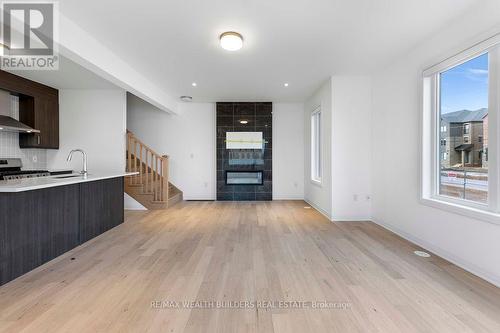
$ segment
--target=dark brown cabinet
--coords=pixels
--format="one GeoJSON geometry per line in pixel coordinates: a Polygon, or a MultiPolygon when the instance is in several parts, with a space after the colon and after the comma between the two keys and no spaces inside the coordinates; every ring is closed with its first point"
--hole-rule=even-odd
{"type": "Polygon", "coordinates": [[[124,193],[123,182],[123,178],[113,178],[96,182],[89,182],[80,184],[80,209],[79,238],[81,244],[95,237],[120,224],[124,221],[124,196],[119,194],[124,193]],[[112,208],[107,210],[106,206],[112,208]]]}
{"type": "Polygon", "coordinates": [[[15,193],[0,193],[0,286],[91,239],[124,222],[123,177],[108,179],[15,193]]]}
{"type": "Polygon", "coordinates": [[[78,226],[79,210],[79,185],[64,186],[16,193],[0,193],[0,210],[2,214],[0,221],[0,285],[13,279],[70,250],[78,245],[79,230],[78,226]]]}
{"type": "Polygon", "coordinates": [[[47,86],[15,75],[4,71],[0,71],[0,89],[8,91],[12,94],[19,96],[19,120],[25,124],[40,131],[40,133],[19,133],[19,142],[20,148],[34,148],[55,149],[59,149],[59,101],[58,90],[47,86]]]}
{"type": "Polygon", "coordinates": [[[59,149],[59,122],[58,93],[53,96],[39,96],[37,99],[30,96],[20,96],[19,111],[20,121],[25,124],[40,131],[40,133],[20,133],[20,138],[19,143],[21,148],[34,148],[59,149]]]}

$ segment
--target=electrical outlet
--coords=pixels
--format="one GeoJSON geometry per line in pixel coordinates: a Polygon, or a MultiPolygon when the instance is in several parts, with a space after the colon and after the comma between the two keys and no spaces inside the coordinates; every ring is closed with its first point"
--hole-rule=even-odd
{"type": "Polygon", "coordinates": [[[358,201],[358,196],[359,195],[355,194],[353,196],[353,201],[358,201]]]}
{"type": "Polygon", "coordinates": [[[38,160],[37,155],[33,155],[32,159],[33,163],[37,163],[38,160]]]}
{"type": "Polygon", "coordinates": [[[209,187],[208,186],[208,182],[205,182],[204,185],[205,188],[209,187]]]}
{"type": "Polygon", "coordinates": [[[367,200],[365,201],[370,201],[371,200],[371,196],[370,195],[366,195],[365,199],[367,200]]]}

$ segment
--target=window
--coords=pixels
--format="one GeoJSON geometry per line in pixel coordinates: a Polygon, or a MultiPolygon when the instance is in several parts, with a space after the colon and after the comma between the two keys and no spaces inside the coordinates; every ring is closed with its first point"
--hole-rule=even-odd
{"type": "Polygon", "coordinates": [[[313,112],[311,116],[311,180],[321,183],[322,173],[322,158],[321,153],[322,149],[321,130],[321,112],[319,108],[313,112]]]}
{"type": "Polygon", "coordinates": [[[477,140],[471,140],[472,135],[483,136],[483,119],[488,113],[488,85],[489,63],[488,54],[485,53],[438,73],[439,100],[437,113],[441,122],[451,122],[462,125],[463,131],[463,145],[459,141],[455,141],[451,134],[449,140],[453,144],[450,152],[453,156],[449,160],[442,159],[439,164],[439,185],[438,194],[444,196],[486,204],[488,200],[488,170],[479,158],[479,153],[483,148],[482,143],[477,140]],[[474,131],[470,130],[474,125],[474,131]]]}
{"type": "Polygon", "coordinates": [[[499,199],[500,179],[496,158],[489,158],[489,152],[498,156],[497,121],[498,107],[500,100],[500,90],[497,84],[500,80],[500,36],[479,44],[461,54],[452,57],[424,71],[423,76],[422,166],[422,199],[424,203],[437,207],[500,223],[500,212],[499,199]],[[489,116],[494,121],[488,122],[489,116]],[[449,124],[449,132],[445,129],[449,124]]]}
{"type": "MultiPolygon", "coordinates": [[[[464,124],[464,132],[463,130],[464,135],[469,134],[470,132],[470,124],[464,124]]],[[[462,66],[466,65],[467,64],[463,64],[462,66]]]]}

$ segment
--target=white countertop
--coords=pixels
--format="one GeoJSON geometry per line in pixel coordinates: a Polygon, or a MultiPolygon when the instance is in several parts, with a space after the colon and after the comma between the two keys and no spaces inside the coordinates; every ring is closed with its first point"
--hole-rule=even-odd
{"type": "Polygon", "coordinates": [[[43,177],[0,181],[0,193],[5,192],[20,192],[40,189],[74,184],[101,180],[106,179],[129,176],[139,174],[136,172],[89,172],[88,176],[85,178],[78,174],[65,174],[43,177]],[[73,176],[75,177],[63,178],[60,177],[67,177],[69,176],[73,176]]]}

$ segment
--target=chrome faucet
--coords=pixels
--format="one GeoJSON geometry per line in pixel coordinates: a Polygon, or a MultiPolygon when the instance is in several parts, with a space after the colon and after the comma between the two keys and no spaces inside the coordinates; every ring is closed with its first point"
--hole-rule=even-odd
{"type": "Polygon", "coordinates": [[[87,177],[88,174],[87,169],[87,156],[85,152],[81,149],[73,149],[75,150],[71,150],[67,158],[68,163],[70,161],[71,161],[73,153],[75,152],[79,152],[82,153],[83,161],[83,169],[80,173],[83,177],[87,177]]]}

